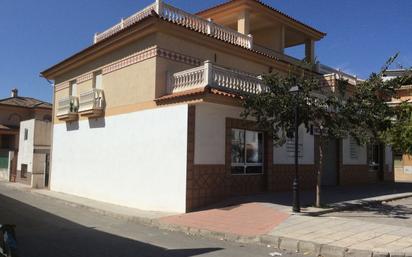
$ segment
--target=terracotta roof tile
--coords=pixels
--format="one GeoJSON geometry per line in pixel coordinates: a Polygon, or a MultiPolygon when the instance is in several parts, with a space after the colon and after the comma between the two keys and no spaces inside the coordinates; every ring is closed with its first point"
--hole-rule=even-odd
{"type": "Polygon", "coordinates": [[[184,96],[190,96],[202,94],[206,92],[207,92],[207,87],[200,87],[202,88],[197,88],[184,91],[171,94],[160,97],[155,100],[155,101],[159,101],[172,99],[184,96]]]}
{"type": "Polygon", "coordinates": [[[241,99],[243,98],[239,95],[231,92],[227,92],[222,90],[217,89],[216,89],[208,86],[200,88],[192,89],[180,92],[167,95],[161,97],[156,99],[155,101],[159,101],[175,99],[181,97],[185,97],[199,95],[209,93],[217,95],[227,96],[233,98],[237,98],[241,99]]]}

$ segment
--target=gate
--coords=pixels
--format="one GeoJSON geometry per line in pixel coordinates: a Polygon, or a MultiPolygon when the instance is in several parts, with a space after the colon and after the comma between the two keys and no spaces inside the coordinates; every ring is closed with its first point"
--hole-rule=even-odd
{"type": "Polygon", "coordinates": [[[50,170],[49,166],[50,162],[50,155],[48,152],[45,157],[45,188],[48,188],[49,186],[49,178],[50,174],[49,170],[50,170]]]}

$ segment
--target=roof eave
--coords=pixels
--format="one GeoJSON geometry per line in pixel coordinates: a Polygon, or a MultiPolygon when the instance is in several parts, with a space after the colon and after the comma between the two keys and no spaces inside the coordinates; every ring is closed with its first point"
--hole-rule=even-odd
{"type": "MultiPolygon", "coordinates": [[[[319,40],[326,36],[327,34],[316,29],[284,13],[271,6],[266,4],[261,1],[257,0],[253,0],[249,2],[260,4],[259,5],[273,12],[286,18],[293,23],[306,29],[315,38],[313,39],[319,40]]],[[[197,12],[196,15],[204,15],[208,13],[209,12],[213,12],[218,10],[219,9],[227,7],[227,6],[236,2],[244,1],[246,0],[230,0],[226,2],[225,2],[204,10],[197,12]]]]}
{"type": "MultiPolygon", "coordinates": [[[[49,68],[41,72],[40,71],[40,76],[49,79],[53,80],[58,72],[65,69],[73,64],[77,63],[77,60],[80,60],[92,55],[109,45],[111,45],[114,41],[118,41],[122,39],[121,35],[127,36],[130,32],[136,29],[137,25],[140,25],[145,21],[155,18],[159,18],[157,14],[152,12],[152,14],[136,23],[113,35],[100,41],[89,46],[67,58],[61,61],[49,68]]],[[[146,26],[142,26],[141,30],[147,27],[146,26]]]]}

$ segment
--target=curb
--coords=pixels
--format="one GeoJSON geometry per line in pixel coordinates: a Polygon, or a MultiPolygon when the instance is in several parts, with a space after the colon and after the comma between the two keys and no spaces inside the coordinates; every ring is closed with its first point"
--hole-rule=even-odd
{"type": "MultiPolygon", "coordinates": [[[[268,235],[252,236],[244,236],[228,233],[212,231],[185,226],[163,223],[157,218],[150,218],[127,215],[101,209],[63,199],[58,198],[29,189],[10,187],[15,190],[27,192],[46,198],[51,199],[72,207],[81,208],[106,216],[124,220],[129,222],[151,226],[163,230],[184,233],[188,235],[204,237],[212,239],[223,240],[240,243],[257,244],[269,246],[281,250],[322,257],[412,257],[412,252],[403,253],[398,251],[396,252],[389,252],[375,251],[360,249],[353,249],[345,247],[335,246],[331,244],[322,244],[310,241],[306,241],[293,238],[272,236],[268,235]]],[[[383,202],[396,200],[412,196],[411,194],[378,200],[368,201],[362,204],[374,202],[383,202]]],[[[355,207],[360,205],[352,205],[349,207],[355,207]]]]}
{"type": "Polygon", "coordinates": [[[280,237],[272,236],[265,235],[260,237],[260,244],[269,245],[275,248],[282,250],[299,253],[306,255],[310,255],[324,257],[412,257],[412,252],[388,252],[376,251],[361,249],[355,249],[344,247],[336,246],[329,244],[321,244],[313,242],[284,237],[280,237]]]}

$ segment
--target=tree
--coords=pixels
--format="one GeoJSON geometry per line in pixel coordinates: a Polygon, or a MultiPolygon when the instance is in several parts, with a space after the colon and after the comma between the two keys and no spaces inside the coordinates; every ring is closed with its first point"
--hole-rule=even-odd
{"type": "Polygon", "coordinates": [[[283,145],[294,129],[294,112],[296,104],[299,109],[298,124],[303,125],[308,131],[313,128],[318,131],[318,137],[319,141],[318,148],[319,163],[316,167],[316,198],[315,205],[319,207],[321,203],[321,180],[323,171],[324,147],[329,139],[338,139],[352,136],[361,144],[365,144],[380,138],[381,134],[392,126],[392,117],[396,116],[395,110],[386,104],[386,100],[395,96],[398,85],[395,81],[382,81],[382,74],[393,63],[397,56],[393,56],[385,65],[379,73],[374,73],[365,81],[354,87],[350,93],[348,89],[349,85],[348,81],[341,79],[336,80],[336,90],[327,84],[322,77],[312,74],[303,75],[300,73],[291,71],[286,75],[272,74],[262,77],[266,88],[259,94],[244,94],[244,107],[243,118],[250,117],[255,119],[258,127],[273,136],[274,145],[283,145]],[[296,85],[300,92],[293,95],[290,91],[296,85]]]}
{"type": "Polygon", "coordinates": [[[412,107],[411,103],[406,102],[402,102],[399,106],[395,106],[397,115],[390,129],[389,129],[382,134],[383,140],[388,144],[392,146],[393,151],[400,152],[406,154],[412,154],[412,107]]]}
{"type": "MultiPolygon", "coordinates": [[[[343,95],[339,94],[344,90],[338,90],[338,92],[333,92],[330,87],[321,82],[319,78],[311,75],[307,76],[301,76],[290,73],[286,76],[282,76],[278,74],[264,76],[264,82],[266,89],[260,94],[250,94],[245,96],[243,117],[253,117],[257,122],[257,126],[272,135],[275,145],[281,145],[285,143],[287,138],[292,136],[292,132],[295,127],[295,105],[299,108],[298,124],[303,125],[308,131],[312,128],[317,129],[319,136],[318,153],[320,158],[317,167],[316,205],[320,206],[321,202],[320,198],[321,192],[320,184],[322,175],[323,149],[328,138],[341,138],[345,132],[343,116],[334,110],[342,109],[342,100],[343,95]],[[293,94],[289,91],[296,86],[299,88],[298,93],[293,94]]],[[[339,83],[338,87],[342,86],[346,83],[339,83]]]]}
{"type": "Polygon", "coordinates": [[[399,56],[397,54],[388,60],[379,73],[372,73],[370,77],[356,88],[352,97],[349,98],[343,110],[343,114],[348,120],[347,124],[349,134],[358,140],[359,143],[364,144],[375,140],[390,145],[394,151],[412,154],[412,107],[410,102],[404,101],[397,105],[390,104],[391,100],[399,98],[397,94],[398,90],[403,86],[412,84],[412,70],[408,69],[404,69],[404,73],[398,77],[387,81],[382,80],[383,75],[399,56]]]}

